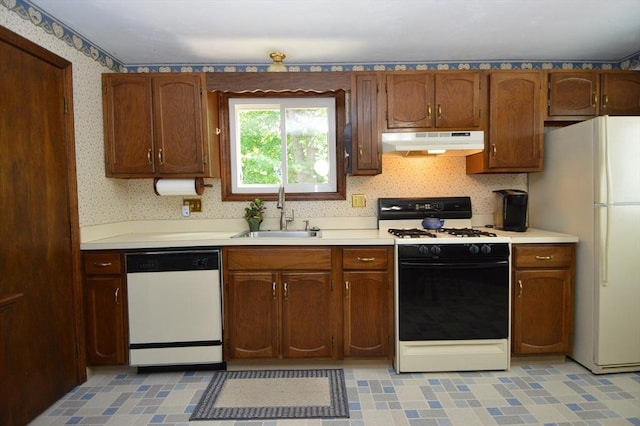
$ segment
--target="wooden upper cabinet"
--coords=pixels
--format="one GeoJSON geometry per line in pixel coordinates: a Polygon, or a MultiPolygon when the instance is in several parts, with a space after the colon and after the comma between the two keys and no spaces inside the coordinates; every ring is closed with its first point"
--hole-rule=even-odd
{"type": "Polygon", "coordinates": [[[208,104],[204,74],[186,73],[169,73],[165,74],[103,74],[103,96],[105,140],[106,173],[107,177],[182,177],[211,176],[213,159],[209,136],[207,109],[208,104]]]}
{"type": "Polygon", "coordinates": [[[543,166],[543,105],[542,74],[538,72],[509,71],[505,72],[497,71],[491,73],[489,77],[489,133],[484,152],[467,156],[467,173],[524,172],[541,171],[543,166]]]}
{"type": "Polygon", "coordinates": [[[352,76],[352,116],[351,175],[374,175],[382,173],[381,160],[382,151],[378,97],[380,84],[380,73],[372,72],[354,72],[352,76]]]}
{"type": "Polygon", "coordinates": [[[640,72],[630,71],[611,71],[607,72],[587,71],[549,71],[548,78],[547,120],[557,120],[574,121],[588,119],[600,115],[640,115],[640,72]]]}
{"type": "Polygon", "coordinates": [[[617,73],[603,73],[601,77],[602,98],[601,107],[601,115],[640,115],[640,72],[634,70],[633,72],[617,73]]]}
{"type": "Polygon", "coordinates": [[[463,72],[451,71],[438,73],[424,72],[392,72],[386,74],[386,119],[384,125],[384,131],[415,130],[429,130],[434,128],[460,130],[482,128],[481,116],[482,98],[481,83],[483,75],[479,72],[463,72]]]}
{"type": "Polygon", "coordinates": [[[548,116],[595,116],[598,112],[598,105],[600,89],[600,80],[598,74],[593,72],[565,73],[549,73],[549,85],[548,116]]]}
{"type": "Polygon", "coordinates": [[[153,127],[152,94],[151,78],[147,75],[137,74],[103,74],[103,102],[106,172],[107,177],[150,175],[155,174],[155,163],[153,157],[155,150],[153,127]]]}

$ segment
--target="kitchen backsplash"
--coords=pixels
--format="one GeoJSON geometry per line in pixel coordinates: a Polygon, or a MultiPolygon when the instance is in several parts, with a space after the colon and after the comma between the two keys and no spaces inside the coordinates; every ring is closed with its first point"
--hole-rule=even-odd
{"type": "MultiPolygon", "coordinates": [[[[321,217],[341,217],[376,216],[377,199],[383,197],[453,196],[471,196],[474,214],[492,214],[495,200],[492,190],[506,188],[527,189],[527,174],[478,175],[468,176],[465,172],[465,157],[405,157],[391,156],[383,156],[383,174],[370,177],[347,177],[347,201],[287,201],[287,210],[293,209],[297,219],[321,217]],[[352,208],[351,203],[351,194],[365,194],[367,201],[366,208],[352,208]]],[[[136,207],[130,212],[132,220],[155,219],[181,219],[180,208],[182,197],[171,196],[159,197],[154,194],[152,179],[129,181],[130,205],[136,207]]],[[[208,178],[207,182],[213,184],[213,188],[207,188],[203,196],[203,213],[194,213],[188,220],[241,218],[247,202],[221,202],[220,180],[208,178]]],[[[274,202],[266,202],[266,217],[278,217],[279,213],[274,202]]]]}

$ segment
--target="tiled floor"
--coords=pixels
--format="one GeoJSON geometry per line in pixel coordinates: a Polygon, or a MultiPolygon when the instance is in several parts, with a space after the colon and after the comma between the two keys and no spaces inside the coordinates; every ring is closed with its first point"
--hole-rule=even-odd
{"type": "MultiPolygon", "coordinates": [[[[177,425],[292,426],[303,425],[314,426],[469,425],[640,425],[640,372],[595,376],[576,363],[560,361],[547,364],[538,363],[513,365],[509,371],[493,372],[408,374],[397,375],[387,363],[344,363],[310,367],[344,368],[350,406],[350,418],[331,420],[200,421],[189,423],[188,419],[214,372],[136,374],[134,369],[99,370],[84,384],[75,389],[35,420],[31,425],[177,425]]],[[[257,366],[230,365],[229,369],[253,369],[257,366]]],[[[301,367],[279,364],[276,368],[301,367]]],[[[260,365],[264,368],[274,368],[274,365],[260,365]]]]}

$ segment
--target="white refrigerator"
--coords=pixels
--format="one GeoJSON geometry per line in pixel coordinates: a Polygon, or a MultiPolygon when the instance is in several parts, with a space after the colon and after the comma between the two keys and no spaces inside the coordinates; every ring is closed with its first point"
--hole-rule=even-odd
{"type": "Polygon", "coordinates": [[[574,344],[571,357],[596,374],[619,372],[640,371],[640,117],[614,117],[604,116],[548,132],[545,137],[545,164],[543,173],[529,173],[529,223],[532,227],[578,235],[575,286],[574,344]]]}

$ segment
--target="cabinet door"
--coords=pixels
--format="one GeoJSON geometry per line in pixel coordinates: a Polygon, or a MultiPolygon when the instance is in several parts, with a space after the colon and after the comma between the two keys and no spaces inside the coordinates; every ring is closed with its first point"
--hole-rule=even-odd
{"type": "Polygon", "coordinates": [[[571,271],[565,269],[549,270],[528,270],[516,271],[514,275],[513,304],[513,322],[512,349],[514,354],[523,354],[550,353],[567,354],[571,349],[572,311],[571,290],[571,271]]]}
{"type": "Polygon", "coordinates": [[[602,94],[601,115],[640,115],[640,72],[630,72],[628,73],[606,73],[602,74],[602,94]]]}
{"type": "Polygon", "coordinates": [[[542,170],[543,122],[541,115],[542,109],[542,75],[538,72],[499,72],[490,74],[490,87],[489,146],[487,150],[489,171],[509,171],[518,172],[538,171],[542,170]]]}
{"type": "Polygon", "coordinates": [[[103,106],[105,145],[106,177],[131,177],[139,175],[152,175],[155,171],[154,154],[152,104],[152,89],[150,75],[117,75],[103,74],[103,106]]]}
{"type": "Polygon", "coordinates": [[[277,277],[275,273],[265,272],[229,272],[227,279],[227,296],[225,300],[225,322],[224,326],[225,340],[224,350],[226,359],[261,358],[276,358],[280,355],[279,338],[279,306],[280,290],[277,285],[277,277]]]}
{"type": "Polygon", "coordinates": [[[553,72],[549,74],[549,96],[548,115],[553,117],[558,116],[597,116],[599,108],[600,82],[597,72],[553,72]]]}
{"type": "Polygon", "coordinates": [[[435,125],[439,128],[450,128],[458,130],[477,128],[481,125],[480,115],[481,101],[481,96],[480,73],[474,72],[466,72],[462,73],[454,72],[448,73],[439,73],[435,75],[435,125]]]}
{"type": "Polygon", "coordinates": [[[207,100],[203,92],[205,87],[204,76],[199,74],[187,74],[183,75],[153,75],[153,108],[155,120],[156,158],[158,165],[158,172],[164,175],[182,175],[186,174],[199,175],[204,175],[206,170],[203,160],[204,152],[204,141],[206,117],[202,117],[206,107],[207,100]]]}
{"type": "Polygon", "coordinates": [[[85,306],[87,345],[87,360],[90,365],[114,365],[125,364],[127,360],[125,316],[126,301],[124,300],[125,294],[123,287],[123,282],[120,276],[111,277],[90,276],[85,279],[85,306]]]}
{"type": "Polygon", "coordinates": [[[283,358],[329,358],[333,355],[331,309],[331,272],[288,272],[282,273],[283,291],[282,300],[283,358]]]}
{"type": "Polygon", "coordinates": [[[434,79],[433,74],[425,73],[390,73],[386,75],[387,109],[386,126],[388,130],[430,128],[434,126],[434,79]]]}
{"type": "Polygon", "coordinates": [[[378,73],[361,73],[353,74],[352,85],[352,118],[352,170],[351,175],[373,175],[381,173],[381,156],[382,150],[379,123],[378,98],[378,73]]]}
{"type": "Polygon", "coordinates": [[[388,273],[384,271],[354,271],[344,273],[344,357],[381,357],[390,355],[390,346],[391,334],[389,316],[389,306],[390,302],[388,273]]]}

